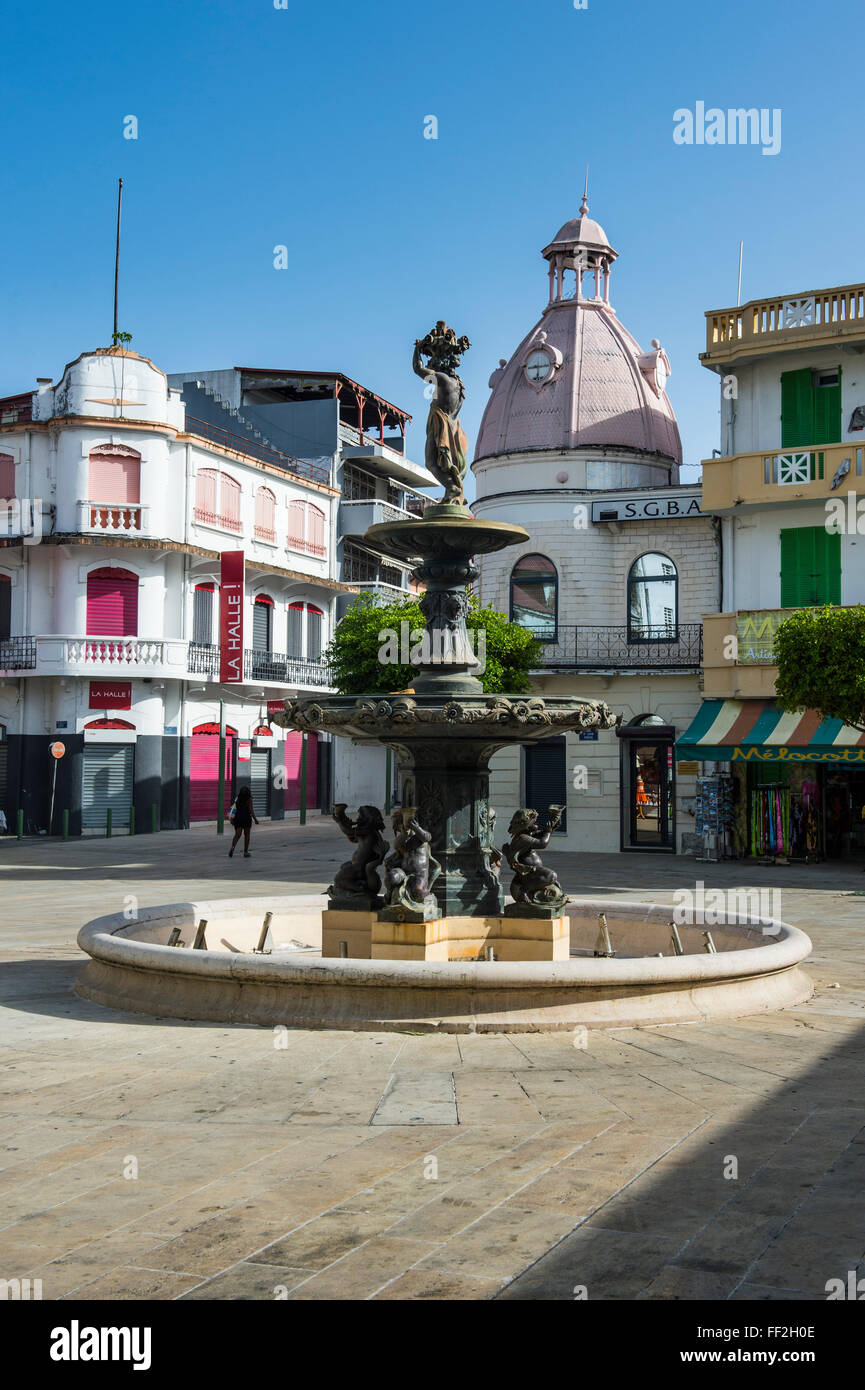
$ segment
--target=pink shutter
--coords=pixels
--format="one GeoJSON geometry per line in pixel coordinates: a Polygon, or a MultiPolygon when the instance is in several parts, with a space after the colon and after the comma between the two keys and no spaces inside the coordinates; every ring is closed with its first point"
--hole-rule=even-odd
{"type": "Polygon", "coordinates": [[[119,454],[102,453],[94,451],[89,458],[89,499],[93,502],[127,505],[140,503],[140,458],[119,454]]]}
{"type": "Polygon", "coordinates": [[[288,508],[288,546],[297,549],[303,549],[305,536],[305,514],[306,506],[303,501],[290,501],[288,508]]]}
{"type": "Polygon", "coordinates": [[[308,548],[313,554],[322,556],[326,553],[325,538],[325,515],[323,511],[310,503],[308,510],[308,548]]]}
{"type": "Polygon", "coordinates": [[[4,500],[8,501],[15,497],[15,462],[13,456],[5,453],[0,453],[0,501],[4,500]]]}
{"type": "Polygon", "coordinates": [[[197,520],[215,522],[217,509],[217,485],[218,475],[214,470],[200,469],[196,477],[195,509],[197,520]]]}
{"type": "Polygon", "coordinates": [[[125,570],[102,569],[89,573],[87,581],[87,635],[94,635],[118,637],[125,636],[137,636],[138,624],[138,577],[125,570]]]}
{"type": "Polygon", "coordinates": [[[269,489],[262,487],[256,491],[255,508],[255,533],[259,539],[270,540],[275,540],[275,496],[269,489]]]}
{"type": "Polygon", "coordinates": [[[229,475],[221,474],[221,514],[224,524],[234,530],[241,530],[240,510],[241,488],[239,483],[229,475]]]}

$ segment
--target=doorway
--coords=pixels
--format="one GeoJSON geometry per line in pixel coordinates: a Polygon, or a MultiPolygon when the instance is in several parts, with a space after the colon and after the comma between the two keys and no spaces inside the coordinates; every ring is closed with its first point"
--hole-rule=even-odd
{"type": "Polygon", "coordinates": [[[627,726],[619,731],[621,741],[621,774],[622,850],[675,852],[675,788],[674,753],[675,731],[659,723],[627,726]]]}

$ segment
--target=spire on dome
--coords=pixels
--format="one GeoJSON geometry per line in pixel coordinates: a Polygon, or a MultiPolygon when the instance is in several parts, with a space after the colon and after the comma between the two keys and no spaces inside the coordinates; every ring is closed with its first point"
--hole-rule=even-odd
{"type": "Polygon", "coordinates": [[[581,204],[579,212],[579,217],[582,218],[588,216],[589,210],[587,200],[588,177],[589,167],[587,164],[586,168],[584,190],[581,204]]]}

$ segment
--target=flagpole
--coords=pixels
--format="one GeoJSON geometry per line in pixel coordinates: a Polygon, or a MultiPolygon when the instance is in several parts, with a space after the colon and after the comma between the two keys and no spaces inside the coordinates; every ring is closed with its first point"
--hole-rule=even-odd
{"type": "Polygon", "coordinates": [[[116,346],[118,339],[118,298],[119,264],[122,194],[123,180],[121,177],[118,182],[117,216],[116,225],[115,275],[114,280],[114,303],[113,336],[112,341],[116,346]]]}

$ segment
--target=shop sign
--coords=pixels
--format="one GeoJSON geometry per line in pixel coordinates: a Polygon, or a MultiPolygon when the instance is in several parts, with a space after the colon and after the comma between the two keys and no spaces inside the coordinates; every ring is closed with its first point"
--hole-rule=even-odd
{"type": "Polygon", "coordinates": [[[115,681],[90,681],[89,708],[99,710],[114,709],[131,710],[131,682],[115,681]]]}
{"type": "Polygon", "coordinates": [[[251,740],[238,740],[237,749],[237,758],[238,762],[251,761],[251,740]]]}

